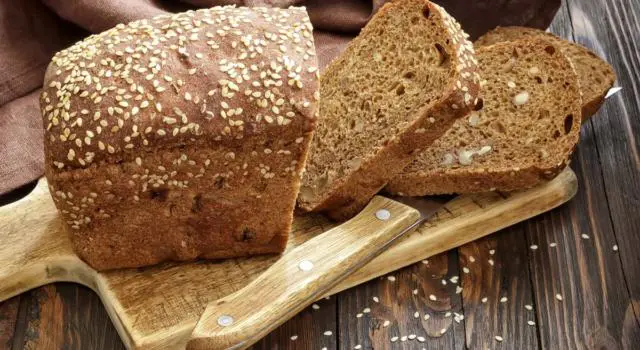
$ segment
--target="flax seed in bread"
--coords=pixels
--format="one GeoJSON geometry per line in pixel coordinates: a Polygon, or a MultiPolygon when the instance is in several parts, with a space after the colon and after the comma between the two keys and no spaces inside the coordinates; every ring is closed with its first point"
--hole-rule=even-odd
{"type": "Polygon", "coordinates": [[[560,38],[550,33],[538,29],[514,26],[512,27],[498,27],[479,38],[475,43],[476,47],[490,45],[498,42],[518,40],[524,38],[539,38],[548,40],[560,47],[563,52],[572,62],[577,73],[582,93],[583,106],[582,109],[582,116],[584,120],[596,113],[604,101],[604,97],[608,91],[613,85],[616,79],[615,73],[613,69],[609,64],[594,53],[583,46],[560,38]]]}
{"type": "Polygon", "coordinates": [[[439,6],[424,0],[397,0],[385,5],[350,44],[343,54],[329,65],[321,78],[320,116],[317,130],[314,136],[298,200],[301,208],[308,211],[321,211],[338,220],[348,218],[361,210],[376,193],[414,158],[418,151],[429,145],[446,131],[456,119],[464,115],[473,107],[476,100],[479,80],[472,46],[458,23],[439,6]]]}
{"type": "Polygon", "coordinates": [[[581,101],[578,80],[570,62],[557,46],[550,41],[534,38],[525,40],[505,42],[478,48],[476,52],[479,62],[481,76],[485,79],[481,96],[483,103],[482,109],[471,113],[465,118],[458,120],[450,130],[419,157],[386,187],[387,192],[412,196],[418,196],[434,194],[479,192],[494,190],[508,191],[530,187],[555,176],[568,164],[570,156],[578,140],[581,121],[581,101]]]}
{"type": "Polygon", "coordinates": [[[188,260],[196,258],[220,258],[280,252],[284,249],[290,228],[302,170],[316,117],[317,67],[311,25],[304,8],[281,9],[218,7],[133,22],[94,35],[55,55],[47,71],[41,103],[45,132],[46,173],[51,193],[67,227],[75,250],[80,257],[98,270],[149,265],[168,260],[188,260]]]}

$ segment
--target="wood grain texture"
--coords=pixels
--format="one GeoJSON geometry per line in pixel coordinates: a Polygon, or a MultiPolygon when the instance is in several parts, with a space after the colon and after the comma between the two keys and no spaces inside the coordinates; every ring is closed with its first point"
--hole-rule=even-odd
{"type": "Polygon", "coordinates": [[[17,296],[2,303],[0,303],[0,349],[7,349],[11,348],[14,339],[21,297],[17,296]]]}
{"type": "MultiPolygon", "coordinates": [[[[619,255],[613,249],[616,239],[610,215],[611,209],[606,199],[605,183],[594,124],[612,116],[607,114],[589,120],[582,128],[580,147],[573,158],[573,165],[582,187],[575,199],[558,211],[542,215],[522,224],[529,244],[537,244],[540,248],[530,254],[529,264],[537,309],[537,324],[542,348],[592,349],[597,348],[633,348],[640,343],[640,327],[634,318],[633,301],[628,289],[619,255]],[[551,247],[550,243],[556,243],[557,247],[551,247]]],[[[560,35],[571,38],[576,14],[564,7],[551,29],[560,35]]],[[[624,235],[637,236],[637,231],[625,231],[624,235]]],[[[594,18],[593,29],[598,28],[598,19],[594,18]]],[[[635,220],[628,217],[633,215],[627,210],[627,220],[635,220]]]]}
{"type": "Polygon", "coordinates": [[[528,269],[528,249],[524,231],[519,224],[495,234],[467,244],[459,248],[461,270],[461,278],[467,347],[475,349],[491,349],[499,346],[509,349],[538,349],[538,340],[535,326],[528,325],[528,321],[536,321],[535,311],[526,310],[525,305],[534,305],[528,269]],[[497,342],[496,336],[502,337],[503,341],[497,342]]]}
{"type": "Polygon", "coordinates": [[[411,227],[416,227],[421,221],[422,214],[409,206],[376,195],[360,213],[353,218],[299,245],[282,256],[254,280],[236,292],[209,304],[198,321],[187,345],[187,349],[212,349],[245,348],[251,345],[282,323],[295,315],[305,307],[350,274],[364,265],[388,247],[411,227]],[[226,325],[220,324],[219,317],[232,317],[232,324],[226,325]],[[379,213],[384,211],[390,216],[384,219],[379,219],[379,213]]]}
{"type": "Polygon", "coordinates": [[[609,60],[618,74],[618,84],[624,88],[621,94],[607,102],[600,113],[603,118],[593,119],[589,126],[592,131],[602,175],[604,192],[612,224],[613,237],[606,237],[615,242],[608,245],[617,244],[627,287],[631,295],[633,311],[640,324],[640,284],[638,280],[640,268],[640,254],[635,250],[640,244],[640,160],[640,75],[640,4],[634,0],[592,1],[581,1],[571,0],[567,2],[575,41],[588,47],[609,60]]]}
{"type": "Polygon", "coordinates": [[[341,326],[339,344],[341,349],[352,349],[359,344],[364,349],[415,349],[424,346],[440,349],[464,349],[464,321],[454,322],[454,313],[462,314],[461,294],[456,293],[456,285],[452,284],[442,285],[442,279],[447,280],[458,273],[457,254],[455,250],[428,258],[424,263],[415,264],[368,282],[357,288],[352,288],[338,295],[339,301],[338,315],[341,326]]]}
{"type": "MultiPolygon", "coordinates": [[[[71,253],[66,235],[61,232],[54,207],[46,190],[46,183],[41,183],[30,196],[0,209],[0,230],[10,233],[1,238],[12,240],[10,245],[0,243],[0,256],[5,256],[0,268],[0,300],[42,284],[61,280],[82,283],[97,291],[126,346],[140,348],[175,347],[187,340],[199,316],[208,302],[219,299],[242,288],[276,261],[279,257],[269,256],[213,262],[200,261],[188,264],[165,264],[154,267],[96,274],[71,253]],[[26,229],[21,223],[29,223],[26,229]],[[43,229],[41,222],[47,223],[43,229]]],[[[576,182],[573,173],[567,170],[563,175],[540,187],[503,197],[495,194],[481,194],[459,198],[450,203],[431,220],[403,239],[327,293],[332,294],[454,247],[468,242],[507,226],[548,210],[565,202],[576,192],[576,182]]],[[[289,250],[336,225],[319,216],[303,216],[295,219],[289,250]]]]}

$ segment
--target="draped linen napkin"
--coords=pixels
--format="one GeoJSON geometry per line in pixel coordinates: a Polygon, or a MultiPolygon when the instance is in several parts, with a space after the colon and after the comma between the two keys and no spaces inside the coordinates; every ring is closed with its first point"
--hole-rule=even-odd
{"type": "MultiPolygon", "coordinates": [[[[0,0],[0,195],[38,178],[43,174],[42,124],[38,104],[38,96],[47,65],[55,52],[90,34],[105,30],[118,24],[162,14],[184,11],[189,9],[222,5],[286,7],[293,5],[307,7],[313,26],[320,66],[324,67],[345,48],[348,42],[387,0],[165,0],[0,0]]],[[[466,31],[474,38],[499,25],[521,25],[546,29],[560,5],[561,0],[434,0],[460,21],[466,31]]]]}

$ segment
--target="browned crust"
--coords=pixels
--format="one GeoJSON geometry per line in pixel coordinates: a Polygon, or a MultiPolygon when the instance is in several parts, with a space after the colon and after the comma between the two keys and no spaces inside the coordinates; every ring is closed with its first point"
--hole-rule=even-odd
{"type": "MultiPolygon", "coordinates": [[[[582,116],[583,121],[594,115],[600,108],[604,102],[604,98],[609,90],[613,85],[616,80],[616,76],[615,72],[610,64],[604,60],[599,58],[597,55],[587,48],[579,44],[566,40],[548,32],[539,29],[526,27],[513,26],[507,27],[497,27],[477,39],[473,44],[477,47],[486,46],[495,43],[496,39],[500,38],[500,33],[515,34],[520,34],[520,37],[539,37],[548,39],[565,45],[569,45],[583,54],[598,58],[601,62],[601,66],[605,68],[609,77],[608,81],[603,87],[600,94],[590,99],[583,99],[582,116]]],[[[575,64],[569,55],[569,60],[575,64]]]]}
{"type": "MultiPolygon", "coordinates": [[[[332,191],[318,203],[299,202],[299,206],[306,211],[324,212],[334,220],[344,220],[353,216],[363,208],[375,194],[383,188],[387,182],[398,174],[414,159],[418,152],[428,146],[449,129],[456,119],[466,115],[472,108],[479,92],[479,81],[475,67],[466,68],[453,77],[450,85],[440,99],[419,112],[420,116],[408,127],[375,155],[363,161],[359,168],[347,177],[334,182],[332,191]],[[458,81],[469,88],[467,93],[471,96],[470,103],[465,103],[465,93],[455,86],[458,81]],[[423,134],[415,131],[419,129],[427,129],[423,134]],[[433,124],[429,121],[430,116],[436,120],[433,124]]],[[[455,34],[455,39],[450,52],[459,53],[466,40],[466,35],[460,28],[455,34]]],[[[444,18],[451,17],[440,7],[427,1],[423,1],[435,12],[444,18]]],[[[402,1],[395,1],[382,7],[378,15],[392,10],[393,5],[402,1]]]]}
{"type": "MultiPolygon", "coordinates": [[[[385,192],[393,194],[408,196],[420,196],[442,194],[487,192],[488,191],[510,191],[529,188],[552,179],[560,173],[570,162],[569,158],[577,146],[580,123],[575,132],[575,141],[572,146],[567,152],[564,160],[559,163],[548,166],[543,166],[539,164],[533,164],[524,168],[515,166],[498,169],[489,169],[485,168],[477,169],[472,168],[440,169],[433,171],[404,172],[394,178],[385,188],[385,192]]],[[[573,70],[574,85],[579,87],[577,74],[573,70]]],[[[549,40],[533,39],[533,41],[541,41],[559,47],[549,40]]],[[[561,57],[571,66],[571,61],[563,54],[561,57]]],[[[520,42],[531,42],[531,39],[524,39],[520,42]]],[[[576,99],[580,100],[580,95],[576,93],[576,99]]]]}
{"type": "MultiPolygon", "coordinates": [[[[279,29],[260,15],[265,11],[272,17],[287,12],[284,24],[295,26],[306,49],[297,51],[293,40],[281,43],[275,40],[264,42],[264,54],[242,58],[231,42],[217,35],[218,24],[207,25],[207,10],[160,17],[130,24],[146,23],[155,30],[171,28],[191,35],[187,29],[172,25],[187,16],[190,24],[200,22],[200,38],[184,44],[190,55],[179,59],[171,38],[156,45],[168,53],[166,64],[151,80],[133,71],[130,79],[148,92],[155,90],[151,81],[156,80],[168,86],[167,74],[184,82],[183,87],[154,92],[156,98],[134,98],[139,93],[124,79],[108,79],[99,73],[103,59],[132,59],[131,56],[116,57],[114,52],[139,43],[121,43],[90,58],[79,58],[88,74],[100,76],[102,85],[127,90],[132,96],[124,110],[120,129],[111,131],[118,115],[110,117],[106,106],[114,106],[113,93],[105,92],[101,104],[80,95],[86,90],[91,97],[95,84],[83,85],[70,98],[68,111],[84,118],[81,124],[52,123],[70,71],[78,68],[78,64],[64,60],[65,52],[59,53],[47,70],[41,103],[45,132],[45,171],[51,193],[76,253],[96,270],[150,265],[169,260],[184,261],[201,257],[212,259],[282,252],[286,245],[293,218],[295,203],[316,117],[317,67],[310,22],[304,9],[248,9],[253,24],[240,23],[236,28],[252,34],[277,33],[279,29]],[[220,93],[232,78],[221,68],[223,59],[261,67],[245,73],[253,81],[269,67],[284,62],[283,54],[300,66],[299,85],[282,81],[277,95],[265,108],[245,92],[250,80],[236,81],[236,98],[220,93]],[[196,132],[174,133],[158,137],[155,131],[163,117],[174,116],[176,106],[183,111],[188,121],[202,125],[196,132]],[[81,146],[60,137],[64,127],[82,139],[92,131],[96,136],[81,146]],[[132,108],[147,99],[164,104],[162,111],[154,109],[153,103],[133,113],[132,108]],[[130,141],[135,147],[128,148],[124,138],[134,125],[141,133],[130,141]],[[290,123],[275,122],[277,113],[272,107],[278,104],[282,116],[289,112],[290,123]],[[245,113],[238,115],[221,117],[223,109],[241,107],[245,113]],[[96,152],[91,161],[79,162],[80,150],[96,152]],[[208,99],[206,108],[191,98],[187,99],[185,92],[208,99]],[[267,109],[272,112],[274,123],[255,117],[267,109]],[[101,133],[95,130],[98,120],[110,122],[101,133]],[[112,151],[97,147],[98,140],[113,146],[112,151]],[[76,157],[68,157],[68,149],[77,146],[76,157]],[[220,47],[214,49],[208,42],[213,36],[220,47]],[[102,112],[101,118],[92,119],[95,111],[102,112]],[[208,118],[203,109],[214,113],[215,117],[208,118]],[[142,133],[147,128],[153,128],[153,133],[142,133]],[[59,168],[55,162],[65,162],[59,168]]],[[[282,63],[280,79],[269,72],[273,84],[297,68],[282,63]]],[[[129,27],[121,25],[105,34],[115,35],[129,27]]],[[[148,40],[147,33],[135,33],[132,40],[148,40]]],[[[83,52],[82,43],[67,50],[83,52]]],[[[84,42],[105,39],[97,35],[84,42]]],[[[185,120],[171,124],[182,126],[185,120]]]]}
{"type": "Polygon", "coordinates": [[[552,168],[548,169],[533,167],[516,171],[512,169],[495,170],[491,169],[487,172],[473,171],[463,173],[456,171],[445,171],[433,173],[412,173],[399,175],[385,187],[385,192],[392,194],[407,196],[421,196],[443,194],[466,193],[475,193],[491,191],[510,191],[529,188],[553,179],[567,166],[563,163],[552,168]]]}

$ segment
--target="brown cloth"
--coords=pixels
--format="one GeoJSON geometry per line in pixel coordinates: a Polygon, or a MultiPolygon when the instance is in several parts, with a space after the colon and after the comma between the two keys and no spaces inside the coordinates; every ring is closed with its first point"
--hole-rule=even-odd
{"type": "MultiPolygon", "coordinates": [[[[0,0],[0,195],[38,178],[43,172],[42,127],[38,105],[38,96],[46,66],[54,53],[87,35],[105,30],[117,24],[170,12],[177,12],[199,7],[209,7],[219,5],[271,6],[286,7],[293,5],[306,6],[315,29],[315,35],[320,65],[324,66],[344,49],[345,45],[383,4],[384,0],[145,0],[0,0]]],[[[547,28],[562,0],[435,0],[460,21],[467,32],[474,38],[499,25],[520,25],[547,28]]]]}

